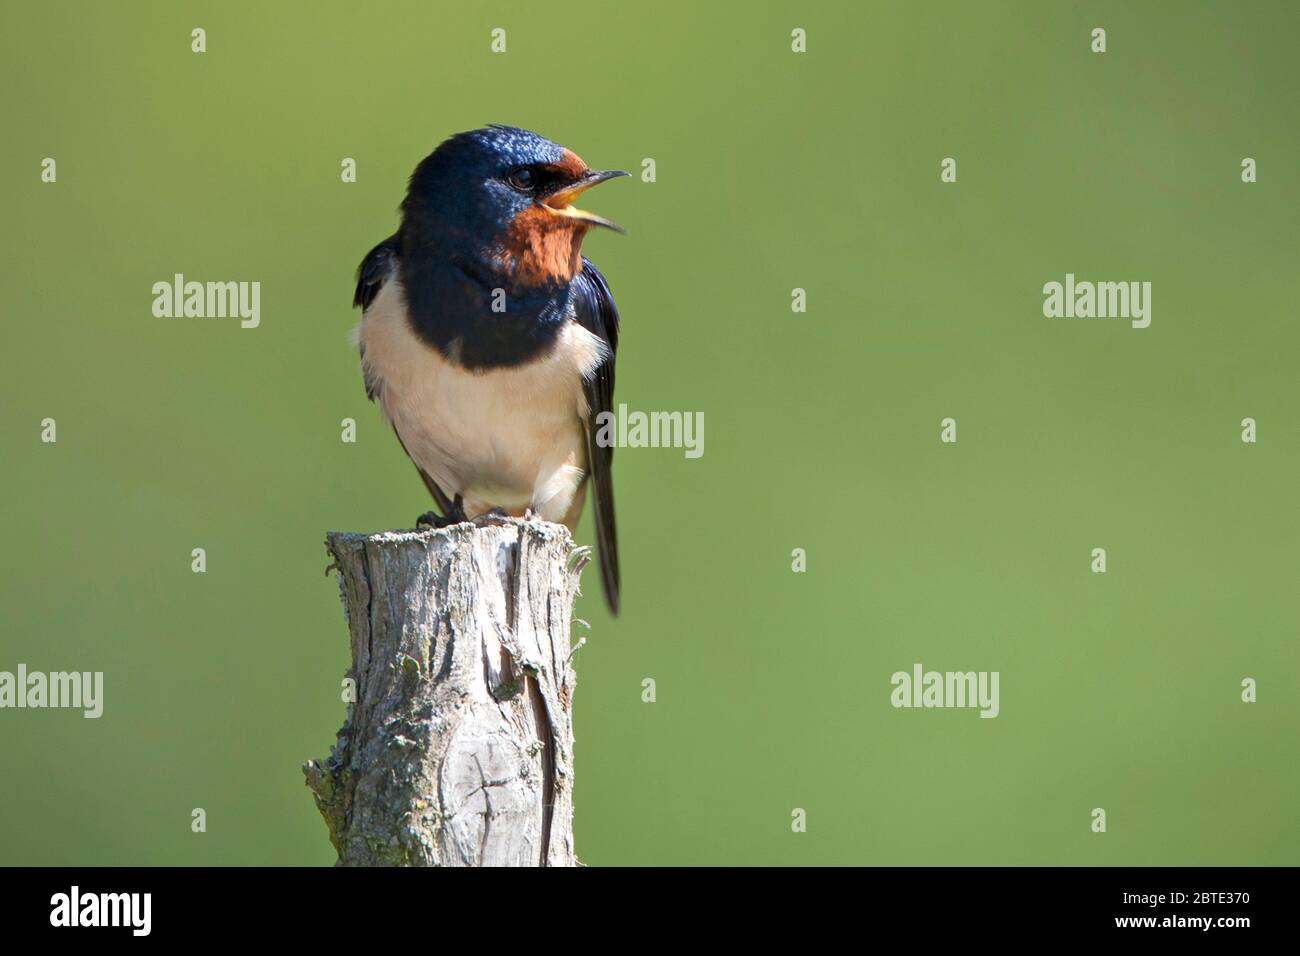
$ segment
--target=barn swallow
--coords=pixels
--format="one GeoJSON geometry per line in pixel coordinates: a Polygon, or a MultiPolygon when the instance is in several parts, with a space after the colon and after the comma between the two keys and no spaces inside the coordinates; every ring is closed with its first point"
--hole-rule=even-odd
{"type": "Polygon", "coordinates": [[[397,232],[373,248],[359,265],[354,304],[363,310],[356,338],[367,395],[378,404],[440,510],[421,516],[420,522],[439,527],[491,513],[538,517],[576,528],[590,480],[601,577],[607,605],[617,615],[620,589],[611,466],[612,448],[597,442],[598,415],[612,412],[619,317],[606,280],[580,250],[584,237],[593,226],[624,231],[612,221],[575,207],[574,200],[589,188],[627,172],[593,170],[572,151],[523,129],[496,125],[451,136],[420,163],[410,177],[397,232]]]}

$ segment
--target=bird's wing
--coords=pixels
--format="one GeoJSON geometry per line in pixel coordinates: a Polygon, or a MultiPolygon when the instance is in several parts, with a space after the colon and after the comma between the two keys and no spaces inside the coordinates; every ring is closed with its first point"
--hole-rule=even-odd
{"type": "Polygon", "coordinates": [[[363,310],[367,309],[389,278],[396,272],[399,248],[398,235],[394,234],[375,246],[365,257],[359,265],[356,276],[357,282],[353,305],[363,310]]]}
{"type": "MultiPolygon", "coordinates": [[[[375,299],[387,281],[396,273],[398,264],[398,236],[394,234],[373,248],[360,263],[357,272],[357,282],[353,305],[365,311],[375,299]]],[[[451,501],[426,472],[412,459],[422,480],[444,516],[450,515],[453,507],[451,501]]],[[[374,401],[379,384],[367,377],[365,383],[368,398],[374,401]]],[[[403,450],[411,457],[394,425],[394,431],[403,450]]],[[[364,371],[364,343],[359,342],[364,371]]]]}
{"type": "Polygon", "coordinates": [[[583,383],[589,410],[586,422],[587,454],[594,493],[593,506],[601,578],[607,603],[612,613],[617,615],[619,608],[620,577],[618,560],[612,473],[613,445],[601,446],[596,440],[599,427],[598,416],[603,412],[612,414],[615,373],[615,360],[619,331],[619,316],[607,284],[595,266],[584,257],[582,269],[574,279],[576,321],[608,346],[608,356],[583,383]]]}

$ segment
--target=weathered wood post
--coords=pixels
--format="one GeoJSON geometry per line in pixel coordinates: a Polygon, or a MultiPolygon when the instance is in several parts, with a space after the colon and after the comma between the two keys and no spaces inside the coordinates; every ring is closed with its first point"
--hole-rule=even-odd
{"type": "Polygon", "coordinates": [[[355,699],[328,759],[306,763],[304,772],[342,865],[469,866],[480,865],[577,866],[572,834],[573,742],[571,707],[575,681],[570,634],[573,601],[589,549],[576,549],[566,528],[541,521],[492,517],[439,530],[369,534],[329,533],[326,544],[333,558],[350,631],[355,699]]]}

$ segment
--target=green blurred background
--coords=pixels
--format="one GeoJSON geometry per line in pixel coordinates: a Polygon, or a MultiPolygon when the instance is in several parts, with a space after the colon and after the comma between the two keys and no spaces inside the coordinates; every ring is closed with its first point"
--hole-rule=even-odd
{"type": "Polygon", "coordinates": [[[576,834],[588,864],[1294,864],[1300,861],[1296,478],[1300,463],[1297,300],[1300,5],[1293,3],[900,3],[562,5],[534,3],[6,2],[0,32],[4,204],[3,497],[0,670],[104,670],[106,712],[97,722],[68,711],[0,710],[0,863],[327,864],[335,858],[298,767],[327,753],[341,720],[347,639],[334,581],[325,576],[324,531],[406,527],[429,504],[414,471],[364,395],[349,336],[354,267],[393,227],[407,174],[446,134],[492,122],[523,125],[571,147],[595,166],[658,171],[600,189],[588,206],[627,225],[632,235],[592,234],[585,249],[609,279],[624,317],[617,398],[635,409],[704,411],[706,454],[624,449],[615,461],[625,581],[623,617],[605,615],[594,570],[577,610],[593,627],[578,660],[576,834]],[[889,676],[918,662],[938,670],[1000,670],[1002,715],[892,709],[889,676]],[[1083,279],[1152,281],[1153,324],[1043,318],[1041,285],[1069,272],[1083,279]],[[262,325],[152,317],[150,286],[179,272],[193,279],[261,281],[262,325]],[[1109,573],[1089,573],[1091,548],[1108,548],[1109,573]],[[959,444],[940,444],[939,421],[957,418],[959,444]],[[1239,701],[1242,677],[1259,680],[1259,703],[1239,701]],[[958,159],[958,183],[940,184],[939,161],[958,159]],[[1108,29],[1108,53],[1089,52],[1092,27],[1108,29]],[[1258,445],[1239,441],[1244,416],[1259,421],[1258,445]],[[58,444],[39,442],[42,418],[58,420],[58,444]],[[1107,809],[1109,833],[1091,833],[1091,808],[1107,809]],[[791,314],[791,288],[807,289],[808,313],[791,314]],[[191,573],[191,548],[207,548],[208,573],[191,573]],[[808,53],[790,52],[791,28],[808,30],[808,53]],[[492,28],[507,29],[508,53],[489,52],[492,28]],[[342,158],[358,160],[358,183],[340,183],[342,158]],[[342,418],[359,421],[358,443],[340,442],[342,418]],[[1245,156],[1259,161],[1259,183],[1240,182],[1245,156]],[[191,808],[207,810],[208,832],[190,833],[191,808]],[[58,183],[39,181],[45,156],[58,160],[58,183]],[[189,51],[193,27],[207,29],[207,53],[189,51]],[[794,547],[807,549],[807,573],[791,573],[794,547]],[[657,703],[641,702],[643,678],[657,680],[657,703]],[[807,833],[791,832],[793,808],[807,810],[807,833]]]}

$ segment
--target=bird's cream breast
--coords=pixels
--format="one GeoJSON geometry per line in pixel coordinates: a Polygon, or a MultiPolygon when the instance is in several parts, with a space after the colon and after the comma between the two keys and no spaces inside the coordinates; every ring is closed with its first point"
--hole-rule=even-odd
{"type": "Polygon", "coordinates": [[[496,508],[538,507],[553,498],[549,511],[565,508],[583,477],[586,463],[583,418],[588,412],[581,380],[591,375],[607,354],[604,343],[576,323],[567,322],[554,347],[527,365],[473,372],[454,364],[416,336],[407,319],[405,299],[399,280],[391,278],[364,314],[357,331],[365,379],[387,418],[393,423],[412,458],[450,495],[458,494],[496,508]]]}

